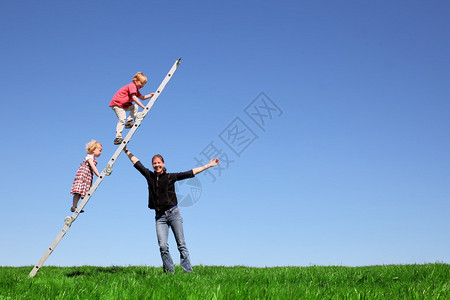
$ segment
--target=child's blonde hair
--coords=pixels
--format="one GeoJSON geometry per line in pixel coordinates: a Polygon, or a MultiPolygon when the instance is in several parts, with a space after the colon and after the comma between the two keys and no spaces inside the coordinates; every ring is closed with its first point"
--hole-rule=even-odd
{"type": "Polygon", "coordinates": [[[147,83],[147,77],[141,72],[139,72],[135,74],[133,78],[133,81],[138,81],[144,85],[147,83]]]}
{"type": "Polygon", "coordinates": [[[101,146],[101,145],[98,141],[94,140],[91,140],[90,142],[86,144],[87,155],[88,154],[92,154],[96,148],[101,146]]]}

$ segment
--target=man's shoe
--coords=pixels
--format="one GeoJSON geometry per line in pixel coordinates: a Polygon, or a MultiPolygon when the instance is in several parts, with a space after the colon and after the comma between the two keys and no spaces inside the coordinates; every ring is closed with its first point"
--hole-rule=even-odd
{"type": "Polygon", "coordinates": [[[123,142],[123,138],[116,138],[115,137],[114,142],[115,145],[119,145],[123,142]]]}

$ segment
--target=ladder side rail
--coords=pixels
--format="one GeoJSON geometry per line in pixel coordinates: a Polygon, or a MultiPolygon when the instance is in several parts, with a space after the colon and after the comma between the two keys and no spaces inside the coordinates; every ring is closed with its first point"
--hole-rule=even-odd
{"type": "Polygon", "coordinates": [[[172,76],[177,69],[180,63],[181,59],[180,57],[174,64],[156,91],[155,94],[150,100],[146,107],[143,111],[142,113],[144,114],[141,120],[139,121],[142,121],[145,117],[165,87],[170,80],[172,76]]]}
{"type": "Polygon", "coordinates": [[[137,120],[135,124],[128,133],[122,144],[120,144],[104,169],[91,187],[86,195],[78,206],[72,216],[65,219],[66,223],[62,229],[36,265],[32,269],[28,277],[34,277],[67,232],[71,225],[76,219],[93,194],[105,177],[109,173],[108,169],[112,170],[112,167],[126,145],[134,134],[149,111],[152,107],[167,84],[180,63],[181,57],[174,64],[158,88],[155,94],[145,108],[141,113],[141,117],[137,120]]]}
{"type": "Polygon", "coordinates": [[[28,277],[34,277],[39,270],[43,265],[44,263],[56,247],[67,232],[70,226],[66,224],[51,244],[39,261],[31,271],[28,277]]]}

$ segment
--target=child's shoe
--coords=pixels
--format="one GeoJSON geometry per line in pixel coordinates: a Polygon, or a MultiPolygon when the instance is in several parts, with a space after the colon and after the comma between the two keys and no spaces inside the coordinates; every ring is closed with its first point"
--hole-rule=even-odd
{"type": "MultiPolygon", "coordinates": [[[[70,211],[73,212],[75,212],[76,208],[77,207],[71,207],[70,211]]],[[[84,213],[84,210],[81,210],[80,213],[84,213]]]]}
{"type": "Polygon", "coordinates": [[[123,142],[123,138],[115,138],[114,143],[115,145],[119,145],[123,142]]]}
{"type": "Polygon", "coordinates": [[[125,127],[127,129],[132,128],[133,127],[135,123],[132,121],[130,120],[126,122],[125,127]]]}

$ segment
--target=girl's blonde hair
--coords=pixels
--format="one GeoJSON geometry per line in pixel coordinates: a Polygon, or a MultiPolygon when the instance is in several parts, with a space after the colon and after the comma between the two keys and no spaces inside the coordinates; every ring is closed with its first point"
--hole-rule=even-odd
{"type": "Polygon", "coordinates": [[[101,145],[98,141],[94,140],[91,140],[90,142],[86,144],[86,149],[88,154],[92,154],[93,152],[96,148],[101,146],[101,145]]]}
{"type": "Polygon", "coordinates": [[[139,72],[135,74],[133,78],[133,81],[138,81],[144,85],[147,83],[147,77],[141,72],[139,72]]]}

